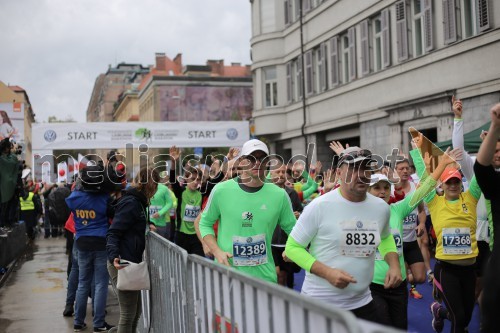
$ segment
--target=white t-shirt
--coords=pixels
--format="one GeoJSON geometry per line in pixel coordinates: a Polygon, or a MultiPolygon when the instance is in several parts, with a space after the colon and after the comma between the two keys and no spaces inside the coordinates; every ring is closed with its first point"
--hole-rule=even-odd
{"type": "MultiPolygon", "coordinates": [[[[357,309],[369,303],[372,299],[369,286],[373,278],[375,251],[364,257],[358,257],[347,254],[342,244],[346,244],[346,225],[369,226],[375,226],[377,230],[377,239],[372,243],[375,250],[381,240],[390,234],[389,223],[390,211],[389,206],[383,200],[369,194],[365,200],[359,203],[351,202],[344,198],[338,188],[312,201],[303,211],[290,235],[293,239],[304,247],[311,243],[310,252],[312,256],[320,262],[330,267],[341,269],[352,275],[358,283],[352,283],[343,289],[336,288],[326,280],[316,275],[307,272],[302,289],[302,293],[325,301],[347,310],[357,309]]],[[[357,240],[365,238],[359,236],[357,240]]]]}
{"type": "Polygon", "coordinates": [[[0,136],[4,138],[10,137],[9,136],[14,130],[14,128],[7,123],[4,123],[0,124],[0,136]]]}

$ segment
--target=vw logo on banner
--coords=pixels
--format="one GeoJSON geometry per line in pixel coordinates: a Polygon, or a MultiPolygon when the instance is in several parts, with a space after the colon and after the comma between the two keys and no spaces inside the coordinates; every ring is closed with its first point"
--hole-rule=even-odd
{"type": "Polygon", "coordinates": [[[237,139],[238,135],[238,131],[234,128],[229,128],[231,129],[228,129],[226,134],[228,139],[230,140],[234,140],[237,139]]]}
{"type": "Polygon", "coordinates": [[[52,142],[56,140],[57,136],[56,132],[53,130],[47,130],[44,134],[44,139],[48,142],[52,142]]]}

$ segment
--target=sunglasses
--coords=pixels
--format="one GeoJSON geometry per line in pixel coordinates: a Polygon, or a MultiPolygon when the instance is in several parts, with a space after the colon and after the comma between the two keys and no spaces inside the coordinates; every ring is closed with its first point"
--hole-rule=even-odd
{"type": "Polygon", "coordinates": [[[354,159],[358,157],[362,157],[371,158],[372,156],[372,154],[370,150],[365,149],[361,149],[357,151],[353,151],[348,153],[344,153],[344,152],[340,154],[340,159],[342,160],[346,160],[348,161],[354,159]]]}
{"type": "Polygon", "coordinates": [[[246,159],[251,161],[254,162],[258,161],[261,162],[267,158],[269,157],[266,155],[257,156],[251,155],[247,155],[242,157],[244,158],[242,159],[246,159]]]}

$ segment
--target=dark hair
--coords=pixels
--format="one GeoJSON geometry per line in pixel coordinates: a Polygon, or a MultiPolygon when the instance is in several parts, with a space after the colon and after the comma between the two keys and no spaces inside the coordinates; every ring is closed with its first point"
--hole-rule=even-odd
{"type": "Polygon", "coordinates": [[[143,167],[135,177],[134,182],[132,186],[136,188],[137,190],[141,192],[147,197],[148,201],[153,197],[156,191],[157,185],[160,181],[159,173],[156,168],[151,168],[143,167]],[[154,183],[155,184],[154,189],[154,193],[152,190],[152,186],[149,186],[154,183]]]}
{"type": "Polygon", "coordinates": [[[396,165],[395,163],[396,167],[398,164],[404,163],[408,163],[409,167],[411,165],[408,159],[409,158],[405,158],[401,160],[396,160],[396,165]]]}
{"type": "Polygon", "coordinates": [[[117,154],[115,150],[112,150],[107,153],[107,161],[110,162],[115,161],[116,159],[115,155],[117,154]]]}

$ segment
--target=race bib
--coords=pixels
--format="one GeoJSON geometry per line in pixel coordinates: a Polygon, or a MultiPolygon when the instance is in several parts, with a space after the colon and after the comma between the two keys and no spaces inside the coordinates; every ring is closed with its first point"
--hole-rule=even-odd
{"type": "Polygon", "coordinates": [[[158,213],[161,208],[160,206],[149,206],[149,214],[151,218],[154,214],[158,213]]]}
{"type": "Polygon", "coordinates": [[[471,254],[472,252],[471,241],[472,243],[471,237],[470,228],[442,228],[442,234],[443,254],[454,255],[458,255],[471,254]]]}
{"type": "Polygon", "coordinates": [[[184,221],[187,222],[194,222],[196,218],[200,212],[200,206],[187,205],[185,206],[184,215],[184,221]]]}
{"type": "Polygon", "coordinates": [[[403,230],[406,231],[411,231],[415,229],[417,222],[417,214],[413,213],[409,214],[411,215],[406,216],[404,220],[403,221],[403,230]]]}
{"type": "Polygon", "coordinates": [[[268,262],[267,255],[267,250],[265,234],[262,234],[254,236],[248,237],[233,236],[233,266],[255,266],[265,264],[268,262]]]}
{"type": "Polygon", "coordinates": [[[341,254],[350,257],[367,257],[373,254],[380,243],[380,235],[378,225],[376,222],[372,221],[368,222],[356,221],[347,221],[342,223],[341,224],[342,231],[341,234],[341,240],[340,244],[341,254]]]}
{"type": "MultiPolygon", "coordinates": [[[[395,229],[391,229],[391,233],[393,236],[395,242],[398,255],[401,256],[403,253],[403,240],[400,233],[399,234],[399,230],[395,229]]],[[[377,248],[375,256],[375,260],[384,260],[381,255],[378,249],[379,248],[377,248]]]]}

